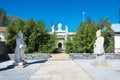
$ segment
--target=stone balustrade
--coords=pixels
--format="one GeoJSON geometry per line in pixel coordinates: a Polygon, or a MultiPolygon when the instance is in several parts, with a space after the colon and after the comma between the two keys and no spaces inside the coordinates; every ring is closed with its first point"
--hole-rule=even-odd
{"type": "MultiPolygon", "coordinates": [[[[70,58],[72,58],[73,60],[84,59],[95,59],[96,55],[95,54],[85,53],[71,53],[69,54],[70,58]]],[[[105,57],[106,55],[106,59],[120,59],[120,54],[110,53],[106,53],[105,57]]]]}

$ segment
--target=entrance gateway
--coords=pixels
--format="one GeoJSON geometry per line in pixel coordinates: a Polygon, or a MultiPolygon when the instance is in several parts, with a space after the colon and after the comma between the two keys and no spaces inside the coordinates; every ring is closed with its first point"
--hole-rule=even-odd
{"type": "Polygon", "coordinates": [[[58,48],[62,48],[62,43],[58,43],[58,48]]]}
{"type": "Polygon", "coordinates": [[[64,44],[67,39],[67,36],[73,36],[77,33],[73,32],[68,32],[68,27],[69,26],[65,25],[65,30],[62,30],[62,25],[63,24],[59,23],[58,23],[57,27],[58,25],[58,30],[55,30],[55,26],[57,25],[52,25],[52,32],[49,33],[51,34],[55,32],[56,32],[57,37],[58,41],[56,47],[57,48],[60,50],[64,50],[65,49],[65,45],[64,44]]]}

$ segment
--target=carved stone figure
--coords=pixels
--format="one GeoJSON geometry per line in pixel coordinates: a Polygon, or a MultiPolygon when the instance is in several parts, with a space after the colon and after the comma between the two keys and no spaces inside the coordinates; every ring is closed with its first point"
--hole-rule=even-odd
{"type": "Polygon", "coordinates": [[[100,54],[104,54],[104,37],[101,36],[101,30],[99,30],[96,32],[96,36],[97,38],[94,45],[94,53],[99,55],[100,54]]]}
{"type": "Polygon", "coordinates": [[[105,64],[106,62],[105,61],[105,57],[104,44],[104,37],[101,36],[101,30],[99,30],[96,32],[96,36],[97,38],[94,45],[94,52],[96,55],[96,62],[95,60],[96,64],[105,64]]]}
{"type": "Polygon", "coordinates": [[[17,65],[21,65],[25,63],[26,63],[25,60],[25,56],[24,52],[26,45],[24,41],[23,40],[23,33],[20,31],[19,30],[18,36],[16,40],[15,56],[14,57],[15,63],[13,64],[17,65]]]}

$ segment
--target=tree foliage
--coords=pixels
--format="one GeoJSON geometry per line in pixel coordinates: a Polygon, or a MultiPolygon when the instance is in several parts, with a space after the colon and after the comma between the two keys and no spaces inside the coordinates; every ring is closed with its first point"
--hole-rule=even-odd
{"type": "Polygon", "coordinates": [[[57,40],[55,35],[54,34],[50,35],[48,30],[47,30],[46,26],[44,22],[40,20],[36,22],[32,19],[26,20],[28,21],[22,21],[24,20],[17,19],[17,20],[12,23],[12,24],[7,27],[6,38],[6,43],[10,49],[10,52],[13,53],[16,45],[16,40],[18,33],[19,29],[20,30],[22,31],[24,36],[23,38],[27,46],[25,51],[26,53],[41,52],[48,52],[46,53],[51,52],[51,54],[54,50],[53,46],[54,47],[57,45],[55,44],[56,40],[57,40]]]}
{"type": "Polygon", "coordinates": [[[68,53],[73,53],[77,52],[76,49],[76,43],[78,43],[74,41],[75,39],[73,37],[69,36],[68,35],[67,40],[65,43],[65,52],[68,53]]]}
{"type": "Polygon", "coordinates": [[[113,35],[112,31],[110,27],[110,22],[109,24],[108,18],[106,18],[102,20],[97,24],[94,22],[89,18],[84,22],[82,23],[78,26],[76,34],[73,38],[69,37],[68,36],[66,43],[65,41],[66,47],[66,53],[93,53],[93,46],[95,42],[96,38],[96,31],[99,29],[103,30],[102,31],[102,35],[105,39],[104,45],[105,49],[105,52],[108,53],[113,51],[113,35]]]}
{"type": "Polygon", "coordinates": [[[6,27],[12,24],[13,23],[15,23],[18,19],[19,21],[19,18],[11,16],[6,14],[6,11],[2,8],[0,8],[0,27],[6,27]]]}
{"type": "Polygon", "coordinates": [[[8,23],[8,21],[5,10],[2,8],[0,8],[0,26],[2,26],[2,27],[7,25],[8,23]]]}
{"type": "Polygon", "coordinates": [[[95,34],[96,36],[95,32],[96,34],[96,26],[94,22],[88,19],[87,21],[81,24],[78,28],[78,30],[76,34],[78,43],[79,45],[79,47],[77,51],[81,53],[92,53],[93,51],[93,45],[96,38],[95,34]]]}
{"type": "Polygon", "coordinates": [[[106,53],[110,53],[113,52],[114,46],[114,41],[113,43],[114,39],[114,34],[110,26],[111,25],[109,21],[107,20],[110,18],[107,17],[103,19],[102,18],[98,25],[98,29],[101,29],[102,31],[102,36],[103,36],[105,40],[104,45],[105,51],[106,53]]]}
{"type": "Polygon", "coordinates": [[[16,40],[18,32],[18,30],[22,29],[21,25],[22,27],[24,24],[25,23],[21,20],[19,19],[15,22],[17,23],[12,24],[7,27],[7,32],[5,33],[6,43],[8,47],[10,52],[13,52],[16,45],[16,40]]]}

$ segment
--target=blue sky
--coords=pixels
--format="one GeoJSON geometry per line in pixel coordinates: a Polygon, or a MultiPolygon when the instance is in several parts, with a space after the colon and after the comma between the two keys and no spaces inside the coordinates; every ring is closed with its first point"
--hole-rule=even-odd
{"type": "Polygon", "coordinates": [[[110,17],[110,22],[113,23],[117,23],[119,18],[118,17],[118,10],[120,7],[120,0],[0,0],[0,7],[4,8],[8,16],[9,15],[10,15],[21,18],[21,19],[26,20],[32,18],[37,21],[38,20],[43,20],[49,28],[50,26],[51,28],[51,24],[55,23],[56,24],[60,22],[63,24],[63,28],[64,30],[64,25],[68,25],[69,31],[75,31],[77,26],[79,25],[82,20],[82,13],[84,10],[85,14],[85,20],[88,16],[89,17],[96,22],[102,18],[107,17],[107,16],[110,17]]]}

